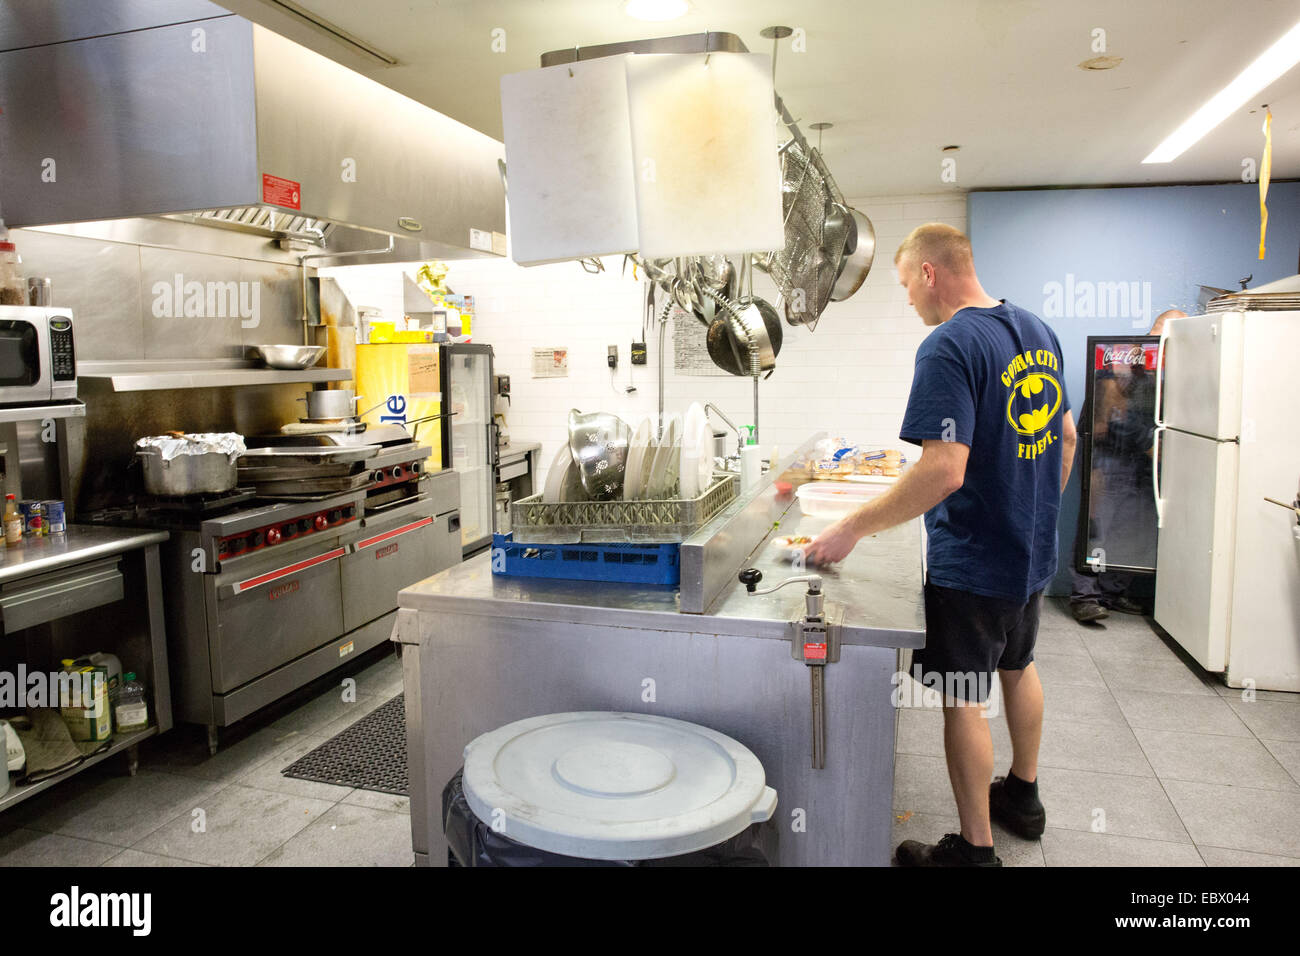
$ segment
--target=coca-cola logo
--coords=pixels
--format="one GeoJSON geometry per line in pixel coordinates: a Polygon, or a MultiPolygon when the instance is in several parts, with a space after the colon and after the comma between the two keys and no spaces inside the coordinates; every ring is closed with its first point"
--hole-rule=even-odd
{"type": "Polygon", "coordinates": [[[1123,352],[1116,352],[1112,347],[1106,347],[1103,354],[1103,363],[1107,365],[1117,364],[1130,365],[1137,365],[1142,359],[1142,351],[1141,347],[1135,347],[1123,352]]]}
{"type": "Polygon", "coordinates": [[[1141,344],[1097,346],[1095,368],[1099,370],[1115,366],[1138,366],[1148,369],[1154,369],[1156,360],[1157,351],[1155,347],[1141,344]]]}

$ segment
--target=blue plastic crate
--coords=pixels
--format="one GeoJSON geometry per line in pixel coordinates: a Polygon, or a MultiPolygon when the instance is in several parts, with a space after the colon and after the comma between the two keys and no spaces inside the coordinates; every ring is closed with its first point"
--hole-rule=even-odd
{"type": "Polygon", "coordinates": [[[493,574],[512,576],[676,586],[680,583],[680,544],[531,544],[514,542],[512,534],[495,534],[492,556],[493,574]]]}

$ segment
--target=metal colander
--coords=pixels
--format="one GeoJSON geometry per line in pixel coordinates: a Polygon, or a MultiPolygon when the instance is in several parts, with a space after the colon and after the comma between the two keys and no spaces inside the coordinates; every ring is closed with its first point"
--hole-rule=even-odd
{"type": "Polygon", "coordinates": [[[792,321],[813,326],[828,303],[843,257],[848,234],[848,221],[846,216],[828,216],[835,198],[813,150],[806,151],[793,139],[782,148],[782,196],[785,221],[785,246],[770,257],[765,264],[779,287],[786,302],[788,315],[792,321]]]}

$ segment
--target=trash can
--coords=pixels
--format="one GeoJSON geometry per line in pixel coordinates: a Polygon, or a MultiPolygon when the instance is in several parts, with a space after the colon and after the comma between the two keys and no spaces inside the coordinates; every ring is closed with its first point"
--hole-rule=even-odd
{"type": "Polygon", "coordinates": [[[442,805],[449,866],[769,866],[777,857],[776,792],[765,784],[764,769],[753,753],[732,738],[696,724],[644,714],[601,712],[580,712],[539,716],[512,723],[475,739],[465,750],[465,765],[444,787],[442,805]]]}

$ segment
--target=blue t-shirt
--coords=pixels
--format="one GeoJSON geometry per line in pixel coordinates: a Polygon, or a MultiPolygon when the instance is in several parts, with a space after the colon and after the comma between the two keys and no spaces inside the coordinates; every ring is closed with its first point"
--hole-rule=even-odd
{"type": "Polygon", "coordinates": [[[900,438],[915,445],[930,439],[961,442],[970,448],[963,486],[926,513],[929,579],[936,585],[1022,603],[1051,580],[1057,568],[1056,522],[1059,509],[1063,421],[1070,408],[1065,388],[1061,347],[1055,332],[1036,316],[1005,301],[993,308],[964,308],[934,330],[917,350],[912,386],[900,438]]]}

